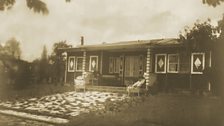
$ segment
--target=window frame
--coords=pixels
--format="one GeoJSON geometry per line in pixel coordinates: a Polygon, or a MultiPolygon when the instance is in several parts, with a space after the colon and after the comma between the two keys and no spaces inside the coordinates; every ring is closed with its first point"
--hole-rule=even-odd
{"type": "Polygon", "coordinates": [[[203,71],[205,67],[205,53],[203,52],[194,52],[196,53],[191,53],[191,74],[203,74],[203,71]],[[193,68],[194,66],[193,59],[194,61],[194,55],[202,55],[202,71],[200,72],[194,72],[193,68]]]}
{"type": "Polygon", "coordinates": [[[167,54],[163,53],[159,53],[161,54],[155,54],[155,73],[159,73],[164,74],[166,73],[166,68],[167,70],[166,66],[167,62],[167,54]],[[165,57],[164,60],[165,60],[164,63],[164,70],[162,71],[158,71],[157,68],[157,62],[158,56],[164,56],[165,57]]]}
{"type": "Polygon", "coordinates": [[[114,73],[114,63],[113,65],[114,62],[113,57],[109,57],[109,73],[112,74],[114,73]]]}
{"type": "Polygon", "coordinates": [[[116,56],[110,56],[109,59],[109,73],[112,74],[119,74],[120,70],[120,63],[121,65],[120,61],[120,57],[116,56]]]}
{"type": "Polygon", "coordinates": [[[75,70],[78,72],[82,72],[83,70],[83,58],[85,57],[83,57],[79,56],[81,57],[76,57],[76,63],[75,70]],[[82,59],[82,69],[80,70],[78,70],[78,59],[82,59]]]}
{"type": "Polygon", "coordinates": [[[68,57],[67,66],[67,71],[70,72],[75,72],[75,69],[76,65],[75,67],[76,61],[76,57],[74,56],[70,56],[68,57]],[[70,69],[70,65],[69,67],[70,63],[70,59],[73,58],[74,60],[73,61],[74,65],[73,63],[73,69],[70,69]]]}
{"type": "Polygon", "coordinates": [[[90,56],[89,65],[89,71],[95,71],[91,69],[92,67],[91,66],[92,58],[96,58],[96,71],[98,71],[98,56],[96,55],[92,56],[90,56]]]}
{"type": "Polygon", "coordinates": [[[180,65],[180,58],[178,53],[174,53],[176,54],[168,54],[167,58],[168,56],[167,63],[167,73],[179,73],[180,65]],[[170,56],[177,56],[178,57],[177,66],[178,64],[177,69],[177,71],[171,71],[169,70],[170,66],[170,61],[169,63],[170,59],[170,56]]]}

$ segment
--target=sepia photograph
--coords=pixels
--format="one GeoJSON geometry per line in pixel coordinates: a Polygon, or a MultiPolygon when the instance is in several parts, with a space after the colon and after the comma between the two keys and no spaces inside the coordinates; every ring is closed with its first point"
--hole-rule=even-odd
{"type": "Polygon", "coordinates": [[[0,126],[224,126],[224,17],[224,0],[0,0],[0,126]]]}

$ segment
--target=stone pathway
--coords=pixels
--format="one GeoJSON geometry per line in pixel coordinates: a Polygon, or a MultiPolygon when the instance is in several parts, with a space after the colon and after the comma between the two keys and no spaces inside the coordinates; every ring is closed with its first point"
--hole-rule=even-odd
{"type": "Polygon", "coordinates": [[[61,94],[49,95],[51,96],[46,96],[39,98],[33,98],[25,100],[25,99],[14,101],[9,101],[1,102],[0,100],[0,106],[4,108],[9,109],[16,110],[29,113],[33,113],[37,115],[46,115],[56,117],[61,117],[67,119],[71,118],[69,117],[74,117],[82,113],[88,113],[91,111],[99,111],[105,108],[104,103],[108,98],[112,101],[123,100],[128,97],[124,94],[123,94],[104,92],[88,91],[90,92],[68,92],[61,94]]]}

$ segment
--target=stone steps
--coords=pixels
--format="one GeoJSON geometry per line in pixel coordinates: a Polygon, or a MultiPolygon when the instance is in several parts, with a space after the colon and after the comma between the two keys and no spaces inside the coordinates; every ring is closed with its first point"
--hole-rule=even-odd
{"type": "Polygon", "coordinates": [[[88,91],[97,91],[110,92],[123,93],[127,93],[126,88],[127,87],[119,87],[105,86],[93,86],[89,85],[86,87],[88,91]]]}

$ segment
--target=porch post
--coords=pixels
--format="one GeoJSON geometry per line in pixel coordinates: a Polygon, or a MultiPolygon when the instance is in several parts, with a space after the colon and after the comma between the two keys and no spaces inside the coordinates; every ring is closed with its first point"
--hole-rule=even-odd
{"type": "Polygon", "coordinates": [[[67,61],[68,61],[66,56],[65,63],[65,67],[64,80],[64,84],[66,84],[67,80],[67,61]]]}
{"type": "Polygon", "coordinates": [[[82,71],[82,75],[85,71],[86,63],[86,51],[84,51],[83,54],[83,60],[82,71]]]}
{"type": "Polygon", "coordinates": [[[67,61],[68,63],[67,56],[67,52],[63,52],[65,53],[62,53],[63,59],[65,63],[65,69],[64,73],[65,71],[64,76],[64,84],[66,84],[67,80],[67,68],[68,70],[67,65],[68,64],[67,61]]]}
{"type": "Polygon", "coordinates": [[[149,47],[147,50],[146,64],[146,76],[145,74],[146,82],[146,89],[148,87],[149,83],[149,74],[151,70],[151,50],[149,47]]]}
{"type": "MultiPolygon", "coordinates": [[[[213,52],[209,51],[209,66],[210,70],[212,66],[212,53],[213,52]]],[[[209,80],[208,85],[208,91],[211,91],[211,80],[209,80]]],[[[210,74],[209,74],[210,76],[212,75],[210,74]]]]}

